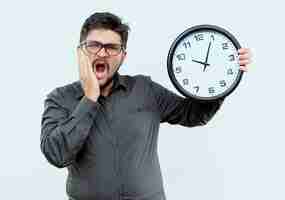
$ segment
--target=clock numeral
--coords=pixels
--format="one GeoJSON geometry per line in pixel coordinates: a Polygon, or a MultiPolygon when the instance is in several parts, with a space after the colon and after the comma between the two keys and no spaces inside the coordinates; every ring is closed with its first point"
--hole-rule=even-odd
{"type": "Polygon", "coordinates": [[[234,55],[233,54],[228,56],[229,57],[229,61],[234,61],[235,59],[234,55]]]}
{"type": "Polygon", "coordinates": [[[211,35],[211,39],[214,41],[215,40],[214,35],[211,35]]]}
{"type": "Polygon", "coordinates": [[[183,45],[187,50],[187,48],[191,48],[191,46],[190,41],[186,41],[188,42],[184,42],[183,45]]]}
{"type": "Polygon", "coordinates": [[[227,71],[228,76],[229,75],[233,75],[232,67],[231,69],[230,67],[227,71]]]}
{"type": "Polygon", "coordinates": [[[175,69],[176,74],[177,73],[181,73],[182,71],[182,70],[181,66],[177,67],[175,69]]]}
{"type": "Polygon", "coordinates": [[[220,80],[219,83],[221,87],[225,87],[226,85],[226,84],[225,80],[220,80]]]}
{"type": "Polygon", "coordinates": [[[203,34],[198,34],[194,36],[196,40],[196,41],[200,41],[204,39],[203,34]]]}
{"type": "Polygon", "coordinates": [[[222,48],[223,50],[227,50],[229,48],[228,43],[222,43],[222,48]]]}
{"type": "Polygon", "coordinates": [[[199,90],[199,86],[196,86],[192,88],[196,89],[196,94],[199,90]]]}
{"type": "Polygon", "coordinates": [[[208,88],[209,95],[210,94],[216,93],[215,92],[215,91],[214,87],[212,87],[208,88]]]}
{"type": "Polygon", "coordinates": [[[179,54],[178,53],[177,58],[180,62],[181,61],[186,59],[186,55],[183,53],[179,54]]]}
{"type": "Polygon", "coordinates": [[[189,83],[189,79],[185,78],[187,79],[183,79],[183,85],[188,85],[189,83]]]}

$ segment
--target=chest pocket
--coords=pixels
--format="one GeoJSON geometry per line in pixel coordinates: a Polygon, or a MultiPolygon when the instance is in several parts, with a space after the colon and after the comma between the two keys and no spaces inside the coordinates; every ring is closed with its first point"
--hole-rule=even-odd
{"type": "Polygon", "coordinates": [[[142,112],[149,112],[154,111],[152,107],[150,106],[139,105],[135,106],[131,106],[127,108],[125,114],[138,114],[142,112]]]}
{"type": "Polygon", "coordinates": [[[135,144],[135,141],[139,140],[142,141],[146,141],[149,134],[151,134],[154,129],[159,126],[159,118],[157,112],[155,112],[151,106],[134,105],[130,105],[124,110],[112,121],[112,125],[111,125],[114,131],[115,135],[119,136],[118,140],[120,144],[125,144],[131,141],[135,144]]]}

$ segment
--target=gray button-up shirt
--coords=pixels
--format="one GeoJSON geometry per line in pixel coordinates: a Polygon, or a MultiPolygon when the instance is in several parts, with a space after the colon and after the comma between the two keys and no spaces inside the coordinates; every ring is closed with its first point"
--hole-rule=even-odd
{"type": "Polygon", "coordinates": [[[203,102],[179,96],[143,75],[131,76],[116,74],[115,83],[109,96],[100,96],[96,103],[85,96],[79,80],[64,86],[56,88],[48,94],[45,100],[41,124],[41,149],[47,160],[56,167],[68,167],[68,177],[66,183],[67,193],[70,199],[79,200],[166,200],[163,185],[157,150],[157,142],[160,123],[165,122],[191,127],[206,124],[221,106],[223,99],[213,101],[203,102]]]}

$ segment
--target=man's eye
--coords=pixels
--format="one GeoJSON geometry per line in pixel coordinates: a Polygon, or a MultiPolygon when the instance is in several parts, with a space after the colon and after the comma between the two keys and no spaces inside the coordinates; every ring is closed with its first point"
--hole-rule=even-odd
{"type": "Polygon", "coordinates": [[[120,49],[120,46],[113,45],[106,47],[112,50],[116,50],[120,49]]]}
{"type": "Polygon", "coordinates": [[[94,43],[96,44],[92,43],[91,44],[87,44],[86,46],[92,48],[98,48],[102,45],[98,44],[94,43]]]}

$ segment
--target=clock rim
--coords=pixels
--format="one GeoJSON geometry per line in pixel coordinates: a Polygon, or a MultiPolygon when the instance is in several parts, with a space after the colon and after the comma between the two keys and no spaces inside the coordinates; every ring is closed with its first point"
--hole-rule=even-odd
{"type": "Polygon", "coordinates": [[[172,62],[174,54],[176,48],[180,42],[182,40],[190,34],[194,32],[206,30],[209,31],[210,30],[217,32],[224,35],[225,36],[232,42],[236,49],[237,50],[241,48],[241,46],[237,39],[228,31],[225,29],[219,26],[210,24],[201,24],[203,25],[198,25],[191,27],[187,29],[176,37],[176,38],[173,42],[169,50],[167,60],[167,69],[169,77],[174,86],[180,93],[186,97],[191,97],[195,99],[202,100],[214,100],[222,98],[224,98],[229,95],[236,89],[240,82],[243,74],[243,71],[239,69],[238,75],[237,76],[235,80],[228,89],[224,92],[218,95],[211,97],[203,97],[195,95],[189,92],[182,87],[175,77],[175,75],[173,69],[172,62]]]}

